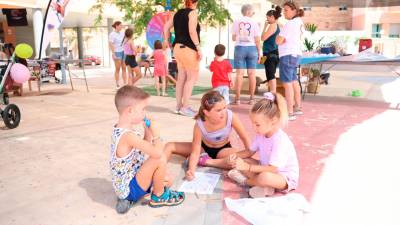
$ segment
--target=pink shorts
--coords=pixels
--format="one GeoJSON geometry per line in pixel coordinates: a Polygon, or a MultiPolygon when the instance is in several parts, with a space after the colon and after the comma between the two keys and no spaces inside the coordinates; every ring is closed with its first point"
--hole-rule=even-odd
{"type": "Polygon", "coordinates": [[[281,174],[279,175],[282,175],[286,180],[287,185],[287,189],[281,191],[279,191],[283,193],[287,193],[291,191],[296,189],[298,185],[298,182],[295,180],[284,174],[279,173],[281,174]]]}

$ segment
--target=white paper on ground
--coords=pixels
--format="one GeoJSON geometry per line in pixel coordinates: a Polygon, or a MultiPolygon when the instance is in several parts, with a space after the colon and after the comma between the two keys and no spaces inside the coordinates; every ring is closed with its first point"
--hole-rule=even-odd
{"type": "Polygon", "coordinates": [[[179,191],[191,193],[204,194],[212,194],[219,180],[220,176],[220,174],[209,173],[203,172],[195,172],[195,177],[196,178],[191,181],[184,181],[179,190],[179,191]]]}
{"type": "Polygon", "coordinates": [[[252,224],[257,225],[296,225],[303,224],[304,214],[310,210],[310,205],[304,197],[303,195],[296,193],[290,193],[284,196],[252,199],[247,198],[234,200],[229,198],[224,198],[228,209],[235,212],[252,224]]]}

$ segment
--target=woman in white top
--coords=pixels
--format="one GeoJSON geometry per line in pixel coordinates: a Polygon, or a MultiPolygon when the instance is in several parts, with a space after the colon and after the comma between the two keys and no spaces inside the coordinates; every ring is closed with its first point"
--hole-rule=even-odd
{"type": "Polygon", "coordinates": [[[122,67],[122,74],[123,84],[125,85],[127,80],[126,79],[126,67],[124,62],[125,60],[123,46],[123,40],[125,35],[123,31],[122,30],[123,27],[121,22],[120,21],[116,21],[112,26],[114,29],[114,31],[110,33],[109,38],[109,47],[112,53],[112,57],[115,65],[115,74],[114,72],[117,89],[120,85],[119,80],[119,73],[122,67]]]}
{"type": "Polygon", "coordinates": [[[304,31],[304,25],[300,17],[304,16],[304,12],[297,4],[292,1],[287,1],[283,6],[284,17],[289,21],[284,26],[276,39],[276,43],[278,44],[279,58],[279,68],[280,80],[282,81],[285,91],[285,96],[287,103],[289,116],[289,120],[295,120],[297,115],[302,115],[301,106],[301,93],[299,84],[297,80],[297,70],[302,52],[302,35],[304,31]]]}
{"type": "Polygon", "coordinates": [[[249,82],[250,98],[249,104],[254,104],[254,95],[256,87],[256,83],[255,70],[258,62],[259,62],[262,55],[260,40],[261,35],[259,26],[251,17],[255,14],[252,5],[248,4],[242,5],[241,11],[243,16],[234,21],[233,26],[233,31],[232,38],[235,42],[234,59],[234,66],[237,72],[236,81],[236,95],[234,104],[240,104],[240,95],[241,87],[243,80],[244,69],[247,69],[247,73],[249,78],[249,82]]]}

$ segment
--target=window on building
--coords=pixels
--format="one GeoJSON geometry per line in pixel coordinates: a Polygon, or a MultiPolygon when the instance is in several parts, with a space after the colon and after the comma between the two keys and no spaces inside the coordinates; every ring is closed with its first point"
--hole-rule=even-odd
{"type": "Polygon", "coordinates": [[[392,38],[400,38],[400,23],[395,23],[397,24],[390,24],[389,29],[389,37],[392,38]]]}
{"type": "Polygon", "coordinates": [[[339,7],[339,11],[347,11],[347,6],[346,5],[342,5],[339,7]]]}
{"type": "Polygon", "coordinates": [[[312,10],[311,7],[303,7],[303,10],[306,11],[311,11],[312,10]]]}
{"type": "Polygon", "coordinates": [[[374,38],[381,38],[381,33],[382,25],[380,24],[372,24],[372,28],[371,37],[374,38]]]}

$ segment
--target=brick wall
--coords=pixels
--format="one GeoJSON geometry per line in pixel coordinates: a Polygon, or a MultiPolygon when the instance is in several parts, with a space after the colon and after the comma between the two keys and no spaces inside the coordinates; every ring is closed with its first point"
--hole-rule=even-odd
{"type": "Polygon", "coordinates": [[[318,26],[318,30],[322,31],[337,30],[352,30],[352,9],[350,8],[344,11],[339,11],[339,7],[312,7],[310,11],[305,11],[305,16],[302,18],[304,23],[313,23],[318,26]]]}

